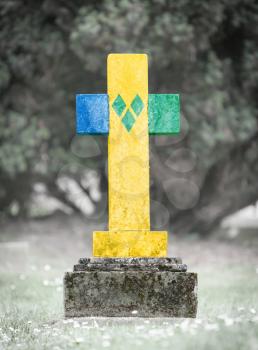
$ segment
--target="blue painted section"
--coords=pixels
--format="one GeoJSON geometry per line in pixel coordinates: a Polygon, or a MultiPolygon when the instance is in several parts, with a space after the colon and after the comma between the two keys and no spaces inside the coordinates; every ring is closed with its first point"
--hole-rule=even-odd
{"type": "Polygon", "coordinates": [[[76,97],[76,128],[77,134],[108,134],[109,130],[109,115],[108,94],[77,94],[76,97]]]}

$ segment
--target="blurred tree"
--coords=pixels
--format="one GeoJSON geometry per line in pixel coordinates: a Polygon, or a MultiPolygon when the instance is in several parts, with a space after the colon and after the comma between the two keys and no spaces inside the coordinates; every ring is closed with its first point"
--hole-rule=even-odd
{"type": "Polygon", "coordinates": [[[146,52],[149,56],[150,78],[150,92],[179,92],[181,96],[182,118],[182,134],[178,137],[151,137],[152,212],[153,224],[158,226],[160,216],[165,215],[175,232],[194,232],[207,233],[214,229],[225,216],[258,200],[258,129],[257,125],[258,61],[258,4],[255,0],[182,1],[154,0],[150,1],[130,0],[80,1],[56,0],[32,1],[11,0],[0,2],[0,90],[1,97],[0,142],[0,210],[8,213],[15,202],[20,214],[26,215],[35,183],[42,182],[51,194],[76,210],[81,210],[63,188],[59,186],[60,176],[67,176],[74,179],[99,211],[104,201],[97,202],[84,176],[92,168],[98,173],[102,193],[106,193],[106,138],[74,138],[74,93],[106,92],[106,55],[110,52],[146,52]]]}

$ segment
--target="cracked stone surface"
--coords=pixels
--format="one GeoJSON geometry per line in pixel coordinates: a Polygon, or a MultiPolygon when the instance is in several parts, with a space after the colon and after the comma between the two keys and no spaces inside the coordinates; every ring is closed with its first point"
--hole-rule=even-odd
{"type": "Polygon", "coordinates": [[[195,317],[197,310],[197,273],[186,272],[187,267],[182,262],[180,258],[127,258],[129,259],[109,258],[84,258],[79,260],[79,264],[74,266],[74,272],[66,272],[64,279],[64,295],[65,317],[72,317],[99,316],[124,317],[131,316],[146,317],[195,317]]]}

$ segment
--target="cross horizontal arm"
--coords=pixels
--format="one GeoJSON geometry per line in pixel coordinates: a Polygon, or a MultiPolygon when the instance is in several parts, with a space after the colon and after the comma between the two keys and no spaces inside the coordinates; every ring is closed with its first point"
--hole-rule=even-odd
{"type": "MultiPolygon", "coordinates": [[[[98,134],[107,135],[109,132],[109,99],[107,94],[78,94],[76,97],[76,128],[77,134],[98,134]]],[[[179,94],[148,94],[148,116],[149,134],[176,134],[180,132],[180,109],[179,94]]]]}
{"type": "Polygon", "coordinates": [[[178,94],[148,94],[148,114],[149,134],[178,134],[180,131],[180,102],[178,94]]]}
{"type": "Polygon", "coordinates": [[[108,94],[77,94],[76,97],[76,130],[77,134],[109,134],[109,115],[108,94]]]}

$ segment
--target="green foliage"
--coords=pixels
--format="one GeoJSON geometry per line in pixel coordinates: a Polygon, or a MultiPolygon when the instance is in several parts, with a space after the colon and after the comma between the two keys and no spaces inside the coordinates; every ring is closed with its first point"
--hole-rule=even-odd
{"type": "Polygon", "coordinates": [[[0,62],[0,93],[5,90],[5,89],[8,85],[10,81],[10,73],[8,69],[7,65],[2,62],[0,62]]]}
{"type": "MultiPolygon", "coordinates": [[[[130,0],[108,0],[83,2],[47,1],[37,4],[29,2],[25,5],[17,0],[0,4],[1,27],[0,36],[1,47],[0,78],[1,109],[0,152],[0,171],[7,187],[22,180],[21,174],[30,174],[32,185],[34,175],[43,175],[50,183],[57,179],[59,171],[69,164],[79,164],[91,168],[104,168],[105,156],[84,157],[81,148],[86,147],[85,155],[97,150],[92,143],[75,145],[73,139],[75,134],[74,121],[74,96],[76,92],[87,93],[106,92],[106,55],[111,52],[143,52],[149,54],[149,93],[181,93],[182,116],[187,119],[190,131],[179,144],[192,150],[198,157],[200,163],[197,183],[201,184],[211,166],[231,149],[250,138],[257,129],[258,43],[258,4],[253,0],[220,0],[215,2],[183,0],[179,1],[154,0],[150,1],[130,0]]],[[[173,147],[169,144],[159,153],[162,161],[170,154],[173,147]]],[[[7,202],[0,196],[0,210],[5,208],[7,202]]],[[[29,192],[32,187],[26,187],[29,192]]]]}
{"type": "Polygon", "coordinates": [[[44,126],[39,124],[36,118],[30,118],[13,111],[9,111],[5,121],[4,117],[0,119],[0,137],[2,144],[0,151],[0,167],[5,173],[11,177],[17,176],[21,173],[26,172],[40,160],[38,157],[40,153],[42,145],[49,139],[49,130],[44,126]]]}

